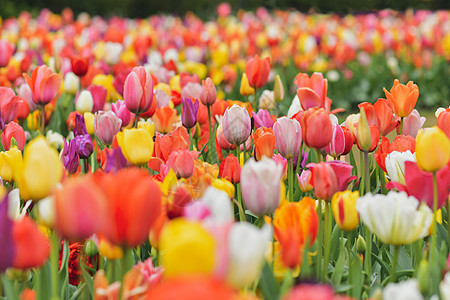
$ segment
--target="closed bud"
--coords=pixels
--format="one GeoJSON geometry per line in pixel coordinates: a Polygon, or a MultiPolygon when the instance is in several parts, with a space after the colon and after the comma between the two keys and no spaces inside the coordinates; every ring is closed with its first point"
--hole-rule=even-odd
{"type": "Polygon", "coordinates": [[[94,102],[92,95],[88,90],[83,90],[78,95],[75,101],[76,110],[81,113],[87,112],[91,112],[93,108],[94,102]]]}
{"type": "Polygon", "coordinates": [[[365,253],[366,249],[366,242],[364,238],[360,235],[359,234],[357,240],[356,245],[356,249],[359,254],[365,253]]]}
{"type": "Polygon", "coordinates": [[[369,151],[370,148],[372,143],[371,134],[370,128],[367,119],[366,114],[364,109],[360,109],[360,115],[359,122],[357,128],[357,140],[361,150],[364,151],[369,151]]]}
{"type": "Polygon", "coordinates": [[[249,96],[254,94],[255,92],[255,91],[249,84],[248,79],[246,73],[243,73],[241,81],[240,90],[240,94],[244,96],[249,96]]]}
{"type": "Polygon", "coordinates": [[[426,259],[422,259],[418,267],[417,274],[418,283],[419,287],[419,291],[423,294],[421,295],[426,295],[429,293],[431,284],[430,279],[430,270],[428,261],[426,259]]]}
{"type": "Polygon", "coordinates": [[[96,245],[92,240],[88,239],[89,240],[86,240],[84,247],[84,251],[87,256],[89,257],[93,257],[98,254],[98,249],[96,245]]]}
{"type": "Polygon", "coordinates": [[[284,92],[284,88],[281,79],[279,75],[276,75],[275,79],[274,90],[273,89],[274,95],[274,101],[277,102],[281,102],[284,98],[285,93],[284,92]]]}

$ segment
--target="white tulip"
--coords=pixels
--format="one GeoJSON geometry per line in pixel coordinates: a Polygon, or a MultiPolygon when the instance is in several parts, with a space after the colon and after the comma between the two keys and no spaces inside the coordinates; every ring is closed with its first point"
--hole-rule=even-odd
{"type": "Polygon", "coordinates": [[[211,214],[205,221],[211,222],[215,224],[220,224],[233,222],[234,220],[232,202],[226,192],[222,191],[211,186],[207,188],[207,189],[200,201],[206,204],[210,210],[211,214]]]}
{"type": "Polygon", "coordinates": [[[402,152],[394,151],[388,154],[385,159],[385,164],[388,175],[391,181],[398,182],[405,185],[405,162],[408,161],[416,162],[416,156],[414,152],[414,154],[409,150],[405,151],[407,152],[402,152]]]}
{"type": "Polygon", "coordinates": [[[402,282],[396,283],[391,283],[386,286],[383,291],[383,300],[423,300],[424,298],[420,292],[418,287],[418,283],[417,279],[413,278],[402,282]]]}
{"type": "Polygon", "coordinates": [[[67,72],[64,78],[64,89],[65,93],[73,95],[75,95],[79,89],[80,85],[80,81],[79,77],[72,72],[67,72]]]}
{"type": "Polygon", "coordinates": [[[123,48],[122,44],[119,43],[107,42],[104,47],[104,58],[105,62],[109,65],[115,65],[119,62],[120,58],[123,48]]]}
{"type": "Polygon", "coordinates": [[[63,136],[59,133],[57,132],[53,132],[53,130],[49,130],[46,135],[46,139],[47,141],[50,145],[51,146],[58,150],[63,148],[64,144],[64,140],[63,136]]]}
{"type": "Polygon", "coordinates": [[[86,90],[83,90],[78,96],[76,100],[76,110],[81,113],[90,112],[92,111],[94,103],[93,97],[90,91],[86,90]]]}
{"type": "Polygon", "coordinates": [[[20,193],[19,189],[13,189],[8,195],[8,217],[14,220],[18,220],[22,219],[25,215],[28,208],[31,204],[33,200],[28,200],[25,204],[21,211],[20,206],[20,193]]]}

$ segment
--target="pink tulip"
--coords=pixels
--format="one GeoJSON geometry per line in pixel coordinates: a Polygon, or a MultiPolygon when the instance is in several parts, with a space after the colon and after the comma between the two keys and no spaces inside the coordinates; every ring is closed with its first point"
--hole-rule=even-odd
{"type": "MultiPolygon", "coordinates": [[[[425,123],[426,119],[425,117],[421,117],[419,113],[416,109],[414,109],[409,116],[404,118],[403,123],[403,135],[408,135],[414,138],[416,137],[419,130],[423,125],[425,123]]],[[[399,131],[399,126],[398,129],[399,131]]]]}
{"type": "Polygon", "coordinates": [[[94,128],[95,134],[104,145],[110,145],[112,142],[115,135],[120,131],[122,122],[113,111],[100,111],[95,114],[94,123],[94,128]]]}
{"type": "Polygon", "coordinates": [[[34,69],[30,78],[27,74],[23,74],[23,75],[32,92],[32,96],[33,102],[39,105],[46,105],[56,97],[59,91],[61,85],[62,79],[61,75],[52,72],[50,68],[45,65],[42,65],[34,69]]]}
{"type": "Polygon", "coordinates": [[[215,103],[217,94],[215,85],[214,84],[212,80],[209,77],[205,80],[203,80],[202,85],[202,90],[200,96],[200,101],[205,105],[211,105],[215,103]]]}
{"type": "Polygon", "coordinates": [[[325,106],[328,84],[327,79],[324,79],[322,73],[314,72],[310,79],[306,73],[302,73],[298,74],[295,80],[295,84],[298,86],[297,93],[300,103],[304,111],[313,107],[319,107],[324,108],[325,106]]]}
{"type": "Polygon", "coordinates": [[[236,146],[228,142],[225,137],[223,132],[223,128],[222,124],[219,124],[216,131],[216,137],[217,143],[221,149],[226,150],[232,150],[236,149],[236,146]]]}
{"type": "Polygon", "coordinates": [[[302,141],[302,135],[301,128],[299,122],[295,119],[290,119],[286,117],[281,117],[275,123],[273,127],[273,131],[275,136],[275,146],[278,151],[281,155],[287,159],[291,159],[294,155],[299,153],[302,141]]]}
{"type": "Polygon", "coordinates": [[[167,162],[166,166],[174,171],[178,178],[187,178],[191,177],[194,171],[194,160],[198,154],[195,152],[191,152],[187,150],[179,150],[171,153],[167,162]]]}
{"type": "Polygon", "coordinates": [[[126,106],[128,110],[136,114],[140,114],[145,112],[149,110],[152,104],[153,98],[153,81],[151,75],[146,71],[143,66],[133,68],[127,77],[125,81],[124,88],[124,99],[126,106]]]}
{"type": "Polygon", "coordinates": [[[13,54],[15,49],[14,45],[5,40],[0,40],[0,67],[6,67],[8,64],[10,59],[13,54]]]}
{"type": "Polygon", "coordinates": [[[112,104],[111,107],[112,111],[122,120],[122,127],[127,127],[130,122],[132,118],[132,114],[127,108],[125,104],[124,100],[118,100],[118,101],[112,104]]]}
{"type": "Polygon", "coordinates": [[[450,140],[450,108],[447,108],[447,109],[439,114],[437,120],[437,125],[447,136],[450,140]]]}
{"type": "Polygon", "coordinates": [[[338,191],[342,191],[346,190],[349,182],[353,180],[357,179],[357,177],[351,175],[353,166],[345,162],[341,161],[330,161],[326,163],[329,164],[333,169],[337,179],[338,187],[338,191]]]}
{"type": "Polygon", "coordinates": [[[2,140],[3,146],[5,150],[9,150],[11,145],[11,139],[13,138],[16,140],[18,148],[22,151],[23,151],[25,144],[26,139],[24,130],[23,129],[20,125],[15,122],[11,122],[5,126],[5,129],[2,133],[2,140]]]}
{"type": "Polygon", "coordinates": [[[243,143],[247,140],[251,133],[251,120],[247,110],[243,107],[239,106],[235,104],[230,108],[225,111],[222,124],[223,128],[223,132],[227,141],[230,143],[238,146],[243,143]]]}
{"type": "Polygon", "coordinates": [[[314,189],[315,196],[319,199],[330,200],[336,191],[337,192],[339,190],[338,185],[338,179],[333,168],[330,164],[323,162],[319,163],[311,163],[305,166],[311,169],[312,174],[311,179],[311,183],[314,189]]]}
{"type": "Polygon", "coordinates": [[[300,188],[303,193],[308,192],[312,190],[313,188],[312,184],[311,183],[311,178],[312,174],[310,170],[303,170],[301,174],[297,174],[297,176],[300,188]]]}
{"type": "Polygon", "coordinates": [[[7,124],[15,119],[19,108],[18,106],[19,102],[14,92],[11,88],[4,87],[0,87],[0,110],[1,116],[6,125],[7,124]]]}
{"type": "Polygon", "coordinates": [[[325,152],[329,155],[335,158],[343,154],[345,149],[346,143],[346,141],[343,129],[337,124],[332,124],[332,137],[330,142],[325,148],[325,152]]]}
{"type": "Polygon", "coordinates": [[[28,84],[26,83],[22,83],[17,90],[17,95],[25,100],[29,107],[30,111],[30,113],[35,111],[37,108],[36,103],[33,102],[33,97],[32,92],[28,84]]]}
{"type": "Polygon", "coordinates": [[[90,85],[86,90],[90,91],[94,102],[92,110],[93,113],[104,109],[104,107],[107,95],[107,91],[103,86],[97,85],[90,85]]]}

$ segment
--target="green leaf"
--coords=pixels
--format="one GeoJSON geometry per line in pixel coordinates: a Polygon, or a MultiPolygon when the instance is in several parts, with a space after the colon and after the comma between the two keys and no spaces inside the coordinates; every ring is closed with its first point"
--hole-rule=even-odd
{"type": "Polygon", "coordinates": [[[331,278],[334,284],[334,286],[339,286],[341,282],[344,271],[344,267],[347,260],[348,262],[348,254],[347,250],[344,246],[345,240],[340,240],[339,256],[336,262],[335,268],[331,278]]]}
{"type": "Polygon", "coordinates": [[[93,299],[94,295],[94,288],[93,279],[89,273],[87,271],[84,263],[81,259],[80,264],[80,266],[81,268],[84,281],[85,282],[89,292],[89,295],[90,299],[93,299]]]}
{"type": "Polygon", "coordinates": [[[260,279],[260,286],[265,300],[276,300],[280,298],[280,288],[274,276],[272,271],[267,262],[265,262],[263,268],[260,279]]]}
{"type": "Polygon", "coordinates": [[[106,147],[101,143],[101,142],[98,137],[94,134],[97,144],[101,151],[106,147]]]}
{"type": "Polygon", "coordinates": [[[352,290],[351,295],[355,298],[359,299],[362,291],[362,288],[364,276],[362,272],[362,265],[360,260],[358,256],[355,256],[350,265],[351,273],[351,282],[353,287],[352,290]]]}
{"type": "Polygon", "coordinates": [[[60,284],[60,289],[59,295],[60,295],[62,299],[66,299],[69,293],[69,278],[68,269],[69,251],[68,242],[64,241],[63,249],[63,253],[61,261],[61,268],[58,273],[59,278],[58,281],[60,284]]]}
{"type": "Polygon", "coordinates": [[[2,281],[4,289],[4,293],[6,297],[6,299],[19,299],[19,291],[14,286],[12,282],[5,276],[1,276],[2,281]]]}

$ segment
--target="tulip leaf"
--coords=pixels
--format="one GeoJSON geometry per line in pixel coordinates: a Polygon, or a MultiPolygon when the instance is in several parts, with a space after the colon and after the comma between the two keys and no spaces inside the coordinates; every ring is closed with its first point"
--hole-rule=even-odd
{"type": "Polygon", "coordinates": [[[94,293],[94,288],[93,279],[89,273],[86,269],[86,267],[83,261],[84,260],[80,260],[80,266],[81,268],[84,281],[85,282],[88,289],[89,290],[90,298],[93,299],[94,293]]]}
{"type": "Polygon", "coordinates": [[[51,282],[49,279],[51,275],[51,274],[50,270],[51,266],[50,262],[48,262],[43,266],[35,271],[34,275],[33,286],[33,290],[36,290],[36,299],[50,299],[51,297],[51,282]]]}
{"type": "Polygon", "coordinates": [[[94,134],[97,144],[100,149],[101,152],[105,147],[101,142],[98,137],[94,134]]]}
{"type": "Polygon", "coordinates": [[[2,281],[4,289],[4,293],[6,297],[5,299],[19,299],[19,293],[18,289],[14,287],[13,283],[5,276],[1,276],[2,281]]]}
{"type": "Polygon", "coordinates": [[[353,297],[358,298],[360,297],[362,289],[363,281],[364,276],[362,276],[362,265],[360,260],[358,256],[355,256],[352,260],[350,265],[351,273],[351,281],[353,288],[351,294],[353,297]]]}
{"type": "MultiPolygon", "coordinates": [[[[329,249],[339,249],[341,244],[340,235],[342,232],[339,228],[339,227],[335,225],[332,231],[331,238],[331,248],[329,249]]],[[[331,251],[330,259],[334,261],[337,260],[338,256],[339,254],[340,256],[340,252],[336,251],[331,251]]]]}
{"type": "Polygon", "coordinates": [[[61,261],[61,268],[59,271],[59,278],[58,283],[59,281],[61,290],[59,294],[63,300],[64,299],[68,296],[69,292],[69,276],[68,271],[69,251],[68,242],[64,241],[62,258],[61,261]]]}
{"type": "MultiPolygon", "coordinates": [[[[345,241],[344,239],[340,239],[339,255],[337,259],[334,271],[331,278],[334,284],[334,286],[339,286],[341,282],[344,271],[345,262],[348,261],[348,254],[347,250],[344,246],[345,241]]],[[[335,249],[337,248],[332,248],[335,249]]]]}
{"type": "Polygon", "coordinates": [[[280,295],[280,288],[274,276],[272,271],[267,262],[265,262],[263,268],[260,279],[260,285],[264,299],[269,300],[275,300],[279,299],[280,295]]]}

